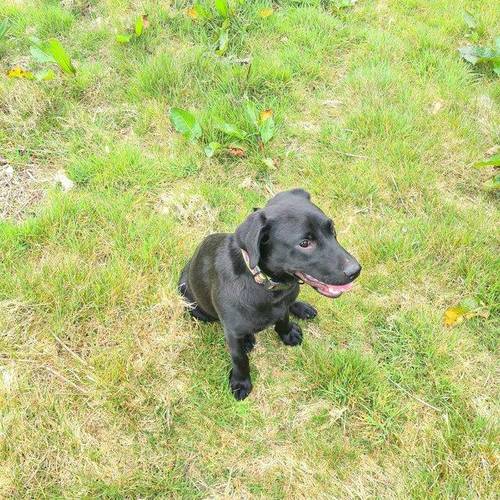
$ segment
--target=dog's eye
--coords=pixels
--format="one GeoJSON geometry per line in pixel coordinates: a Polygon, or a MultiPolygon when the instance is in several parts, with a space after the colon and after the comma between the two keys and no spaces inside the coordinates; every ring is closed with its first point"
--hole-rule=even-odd
{"type": "Polygon", "coordinates": [[[311,242],[309,239],[303,239],[299,244],[302,248],[306,248],[310,246],[311,242]]]}

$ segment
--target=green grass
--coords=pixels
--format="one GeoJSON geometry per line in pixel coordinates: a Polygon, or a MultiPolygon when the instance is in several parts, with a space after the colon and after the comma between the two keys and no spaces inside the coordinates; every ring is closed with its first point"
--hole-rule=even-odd
{"type": "Polygon", "coordinates": [[[499,490],[498,460],[498,199],[480,189],[489,172],[470,167],[499,141],[499,84],[490,70],[472,67],[460,59],[457,48],[467,43],[463,9],[471,10],[478,19],[477,44],[489,46],[500,31],[500,19],[493,1],[360,0],[353,8],[337,10],[333,1],[281,0],[272,16],[262,20],[256,13],[269,2],[243,2],[232,19],[226,58],[213,54],[220,21],[194,22],[184,13],[189,2],[131,2],[125,0],[0,2],[0,19],[10,18],[10,32],[0,44],[2,74],[15,65],[40,70],[29,58],[29,36],[57,37],[72,57],[78,74],[39,82],[0,78],[0,155],[14,170],[15,188],[0,227],[0,496],[22,498],[224,498],[494,498],[499,490]],[[175,287],[179,271],[207,233],[233,230],[255,206],[262,206],[272,193],[299,186],[311,191],[314,201],[334,217],[341,242],[357,256],[365,269],[354,292],[332,302],[305,288],[301,294],[321,311],[317,320],[302,325],[306,336],[301,348],[285,348],[271,329],[260,334],[250,362],[255,389],[246,401],[237,403],[227,389],[229,362],[220,325],[198,325],[185,316],[175,287]],[[204,157],[203,144],[224,140],[216,125],[220,119],[248,128],[243,106],[247,98],[274,111],[276,134],[264,151],[249,143],[246,158],[204,157]],[[489,318],[473,318],[450,330],[442,325],[443,311],[465,297],[476,297],[490,312],[489,318]],[[201,142],[191,145],[173,130],[167,115],[172,105],[194,111],[205,131],[201,142]],[[114,40],[146,12],[151,25],[140,38],[122,46],[114,40]],[[76,184],[66,193],[49,182],[61,168],[76,184]],[[236,61],[251,56],[251,68],[236,61]],[[273,169],[263,159],[276,159],[273,169]]]}

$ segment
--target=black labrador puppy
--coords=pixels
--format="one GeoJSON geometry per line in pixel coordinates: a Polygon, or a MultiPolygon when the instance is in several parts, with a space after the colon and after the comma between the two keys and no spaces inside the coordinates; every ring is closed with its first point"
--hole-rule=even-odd
{"type": "Polygon", "coordinates": [[[300,327],[288,319],[290,313],[302,319],[314,318],[318,312],[310,305],[296,300],[299,293],[299,284],[306,283],[325,296],[335,298],[352,287],[352,281],[360,274],[361,266],[338,242],[332,220],[310,201],[310,195],[302,189],[295,189],[275,195],[263,209],[256,209],[237,229],[235,233],[212,234],[205,238],[183,270],[179,283],[179,291],[189,303],[188,311],[196,318],[203,321],[221,321],[232,360],[230,387],[236,399],[245,399],[252,390],[248,354],[256,343],[254,334],[275,324],[275,330],[286,345],[295,346],[303,341],[300,327]]]}

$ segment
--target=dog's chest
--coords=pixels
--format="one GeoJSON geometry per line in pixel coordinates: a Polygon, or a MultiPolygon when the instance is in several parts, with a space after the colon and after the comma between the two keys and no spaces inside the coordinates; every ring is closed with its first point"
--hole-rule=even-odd
{"type": "Polygon", "coordinates": [[[255,301],[251,310],[247,310],[247,318],[253,332],[258,332],[273,325],[278,321],[284,318],[288,313],[290,305],[294,302],[298,294],[298,292],[293,291],[284,295],[275,296],[267,293],[260,296],[255,301]]]}

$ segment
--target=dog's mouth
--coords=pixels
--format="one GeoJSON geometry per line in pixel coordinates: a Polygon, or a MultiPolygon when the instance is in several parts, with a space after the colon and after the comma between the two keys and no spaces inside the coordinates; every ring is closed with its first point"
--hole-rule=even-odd
{"type": "Polygon", "coordinates": [[[334,298],[338,297],[344,292],[351,290],[354,284],[350,283],[343,285],[336,285],[324,283],[317,279],[305,273],[300,272],[296,272],[295,275],[306,283],[312,287],[319,293],[327,297],[334,298]]]}

